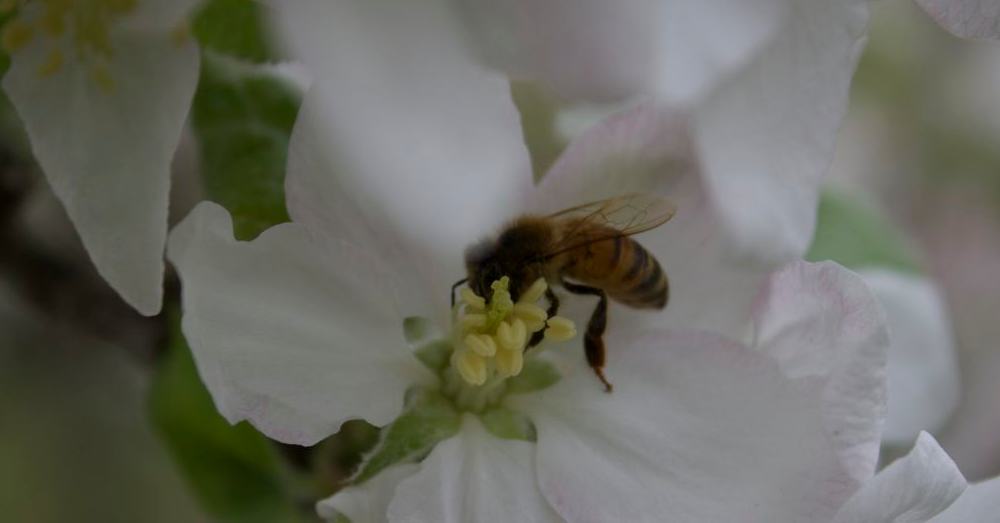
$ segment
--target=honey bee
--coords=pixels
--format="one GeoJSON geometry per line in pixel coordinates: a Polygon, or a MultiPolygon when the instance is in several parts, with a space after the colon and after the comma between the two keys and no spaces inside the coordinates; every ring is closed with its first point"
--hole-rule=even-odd
{"type": "MultiPolygon", "coordinates": [[[[515,301],[541,276],[550,284],[545,296],[549,304],[547,313],[550,317],[558,313],[559,301],[551,286],[557,285],[574,294],[598,296],[598,303],[589,320],[584,337],[585,359],[609,393],[613,385],[604,377],[605,351],[603,336],[606,327],[608,298],[635,309],[663,309],[668,302],[669,286],[667,277],[659,263],[650,253],[630,236],[652,229],[668,221],[675,214],[676,206],[664,198],[646,194],[631,193],[574,207],[547,216],[523,215],[504,227],[499,235],[470,246],[464,254],[467,276],[452,287],[452,304],[455,288],[466,282],[476,294],[490,298],[491,283],[505,276],[509,276],[511,297],[515,301]]],[[[529,341],[527,348],[537,345],[543,338],[543,332],[536,332],[529,341]]]]}

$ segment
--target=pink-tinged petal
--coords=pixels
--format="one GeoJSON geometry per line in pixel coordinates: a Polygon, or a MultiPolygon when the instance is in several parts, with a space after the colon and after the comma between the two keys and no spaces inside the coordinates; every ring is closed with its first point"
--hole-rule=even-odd
{"type": "Polygon", "coordinates": [[[532,523],[555,523],[561,521],[542,496],[536,484],[534,468],[535,445],[526,441],[501,439],[489,434],[475,417],[466,414],[460,434],[437,445],[431,453],[420,465],[420,471],[399,483],[389,508],[389,521],[396,523],[489,523],[505,521],[532,523]]]}
{"type": "Polygon", "coordinates": [[[278,28],[293,51],[311,70],[315,79],[292,139],[286,184],[291,216],[317,234],[351,240],[376,236],[383,245],[390,244],[420,275],[434,290],[433,298],[445,301],[450,284],[463,276],[462,255],[464,248],[517,215],[531,186],[531,167],[506,78],[479,65],[464,44],[461,29],[444,0],[424,2],[351,0],[334,2],[307,0],[280,4],[276,10],[278,28]]]}
{"type": "Polygon", "coordinates": [[[179,43],[166,33],[147,34],[112,32],[112,55],[101,81],[95,80],[95,71],[64,48],[63,66],[44,76],[38,72],[51,57],[55,42],[39,38],[11,54],[11,66],[3,80],[3,87],[25,125],[34,154],[51,187],[65,207],[99,273],[128,303],[147,316],[160,311],[162,295],[163,248],[167,232],[167,212],[170,166],[192,98],[198,76],[199,54],[192,41],[179,43]]]}
{"type": "Polygon", "coordinates": [[[871,269],[859,272],[884,308],[890,332],[891,344],[888,355],[888,415],[882,441],[908,446],[921,430],[935,430],[941,428],[959,402],[960,381],[951,326],[943,298],[933,284],[925,278],[887,270],[871,269]]]}
{"type": "Polygon", "coordinates": [[[171,232],[167,255],[182,277],[183,331],[191,347],[202,378],[221,413],[232,423],[246,419],[271,438],[288,443],[309,445],[336,431],[349,418],[363,418],[379,426],[392,420],[402,409],[405,389],[431,377],[409,351],[403,336],[402,320],[395,308],[395,274],[386,271],[379,259],[345,242],[326,252],[315,248],[305,230],[297,224],[283,224],[267,230],[251,243],[234,240],[231,219],[222,207],[205,201],[171,232]]]}
{"type": "Polygon", "coordinates": [[[404,463],[387,468],[365,483],[346,487],[332,496],[317,503],[317,513],[326,520],[333,521],[340,515],[347,517],[353,523],[388,523],[387,510],[399,484],[403,480],[417,473],[421,469],[419,465],[411,463],[404,463]]]}
{"type": "Polygon", "coordinates": [[[793,380],[784,375],[771,358],[713,334],[684,331],[618,331],[609,334],[607,375],[616,388],[609,395],[578,356],[578,365],[563,367],[563,380],[539,393],[510,397],[511,406],[528,413],[538,430],[537,470],[540,488],[553,507],[568,521],[664,521],[691,522],[714,521],[764,522],[821,520],[831,515],[855,487],[824,427],[822,383],[814,379],[793,380]]]}
{"type": "Polygon", "coordinates": [[[629,192],[660,194],[674,202],[678,209],[674,218],[663,226],[634,237],[660,261],[670,280],[670,302],[664,312],[612,313],[637,321],[704,329],[740,338],[747,329],[751,302],[769,270],[765,267],[737,262],[727,257],[727,243],[715,211],[702,189],[699,167],[692,151],[687,118],[680,112],[667,110],[652,103],[645,103],[610,116],[577,137],[542,180],[533,198],[533,208],[538,212],[549,212],[629,192]]]}
{"type": "Polygon", "coordinates": [[[479,46],[486,62],[520,77],[539,81],[565,98],[604,101],[623,98],[639,93],[653,93],[672,102],[692,100],[713,86],[722,77],[749,59],[779,28],[788,6],[786,0],[703,0],[695,3],[678,0],[627,0],[612,2],[597,0],[504,0],[500,1],[462,0],[458,3],[470,25],[469,34],[479,46]]]}
{"type": "Polygon", "coordinates": [[[832,262],[814,263],[796,262],[772,275],[754,306],[755,348],[776,358],[785,374],[793,378],[810,377],[824,382],[824,425],[830,439],[835,442],[846,466],[856,480],[862,481],[871,476],[876,466],[886,405],[886,363],[889,340],[885,317],[880,305],[860,277],[832,262]]]}
{"type": "Polygon", "coordinates": [[[802,257],[813,235],[820,183],[832,160],[836,135],[846,108],[850,82],[865,38],[868,15],[867,3],[854,0],[804,0],[795,2],[785,25],[754,59],[698,105],[693,117],[694,140],[710,200],[718,211],[725,234],[739,256],[755,261],[785,262],[802,257]]]}
{"type": "Polygon", "coordinates": [[[993,0],[916,0],[937,23],[956,36],[973,39],[1000,39],[1000,2],[993,0]]]}
{"type": "Polygon", "coordinates": [[[980,483],[970,485],[954,503],[932,519],[930,523],[1000,523],[1000,477],[980,483]]]}
{"type": "MultiPolygon", "coordinates": [[[[834,519],[834,523],[878,523],[925,522],[948,507],[966,490],[966,482],[953,461],[929,434],[921,432],[912,451],[906,456],[894,462],[865,483],[844,505],[834,519]]],[[[960,521],[979,522],[986,520],[968,519],[960,521]]]]}

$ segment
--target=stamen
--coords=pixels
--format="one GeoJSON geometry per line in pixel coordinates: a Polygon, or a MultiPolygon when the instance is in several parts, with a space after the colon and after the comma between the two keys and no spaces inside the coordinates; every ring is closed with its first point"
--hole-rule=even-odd
{"type": "Polygon", "coordinates": [[[468,334],[464,340],[465,346],[477,354],[484,357],[490,357],[495,355],[497,351],[497,344],[491,336],[482,334],[468,334]]]}
{"type": "Polygon", "coordinates": [[[486,309],[486,302],[484,298],[477,295],[475,293],[470,287],[463,287],[460,291],[461,302],[468,306],[471,310],[482,311],[486,309]]]}
{"type": "Polygon", "coordinates": [[[497,372],[501,377],[505,378],[518,375],[523,368],[523,350],[501,350],[496,354],[495,363],[497,372]]]}
{"type": "Polygon", "coordinates": [[[577,332],[573,321],[561,316],[553,316],[547,320],[548,327],[545,329],[544,339],[555,342],[567,341],[575,337],[577,332]]]}
{"type": "Polygon", "coordinates": [[[510,279],[505,276],[491,283],[491,294],[488,301],[467,287],[460,289],[460,306],[454,310],[456,315],[452,339],[454,350],[451,359],[452,366],[464,382],[470,385],[481,386],[486,383],[497,383],[509,377],[518,375],[524,367],[524,353],[531,334],[545,329],[545,339],[553,342],[571,339],[576,335],[575,326],[571,320],[561,317],[549,318],[547,312],[537,304],[548,288],[544,279],[539,277],[515,304],[510,293],[510,279]]]}
{"type": "Polygon", "coordinates": [[[457,370],[463,379],[470,384],[475,385],[482,385],[486,382],[487,376],[487,371],[486,360],[481,356],[471,351],[465,350],[457,350],[452,357],[452,364],[457,370]]]}
{"type": "Polygon", "coordinates": [[[546,311],[533,303],[519,302],[514,305],[513,315],[524,322],[529,332],[533,333],[540,330],[545,327],[545,323],[547,316],[546,311]]]}
{"type": "Polygon", "coordinates": [[[535,303],[542,298],[548,287],[546,280],[543,278],[538,278],[521,296],[520,302],[529,303],[535,303]]]}

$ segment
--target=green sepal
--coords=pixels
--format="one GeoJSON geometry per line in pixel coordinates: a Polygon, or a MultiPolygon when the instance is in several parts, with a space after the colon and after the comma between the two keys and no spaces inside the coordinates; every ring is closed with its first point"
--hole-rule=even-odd
{"type": "Polygon", "coordinates": [[[532,357],[525,360],[521,373],[516,376],[509,378],[506,384],[506,390],[508,394],[520,394],[538,391],[550,387],[560,380],[561,376],[554,366],[549,362],[537,357],[532,357]]]}
{"type": "Polygon", "coordinates": [[[295,522],[312,520],[299,507],[291,485],[290,477],[274,445],[246,422],[232,426],[219,415],[209,394],[200,380],[191,352],[180,333],[178,313],[171,318],[169,346],[156,370],[148,400],[153,425],[207,514],[215,520],[226,522],[295,522]]]}
{"type": "Polygon", "coordinates": [[[365,459],[351,483],[361,484],[390,466],[399,463],[416,461],[424,456],[439,442],[457,434],[461,425],[461,415],[448,400],[437,391],[426,389],[415,389],[408,396],[407,408],[400,416],[383,430],[383,435],[377,446],[365,459]]]}
{"type": "Polygon", "coordinates": [[[208,198],[226,207],[232,213],[236,237],[244,240],[251,239],[268,227],[289,220],[285,205],[284,178],[289,139],[302,99],[298,89],[266,68],[238,62],[212,53],[204,53],[199,83],[192,106],[192,119],[195,133],[200,143],[202,181],[208,198]]]}
{"type": "Polygon", "coordinates": [[[874,209],[838,192],[828,190],[822,193],[819,208],[816,232],[811,246],[805,258],[810,261],[832,260],[852,269],[880,267],[911,273],[921,273],[915,250],[907,243],[905,235],[884,216],[874,209]]]}
{"type": "Polygon", "coordinates": [[[498,438],[536,442],[537,433],[534,425],[526,415],[520,412],[503,407],[496,407],[479,415],[480,420],[489,432],[498,438]]]}

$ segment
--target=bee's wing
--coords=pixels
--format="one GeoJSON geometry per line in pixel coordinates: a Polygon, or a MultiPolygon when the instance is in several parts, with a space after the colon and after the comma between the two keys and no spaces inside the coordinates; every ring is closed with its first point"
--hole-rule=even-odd
{"type": "Polygon", "coordinates": [[[546,256],[548,257],[592,243],[622,236],[629,236],[653,229],[669,221],[676,212],[676,204],[665,198],[647,193],[628,193],[622,195],[569,208],[550,215],[548,217],[569,223],[560,240],[555,242],[546,256]],[[606,234],[592,234],[594,224],[611,230],[606,234]]]}

